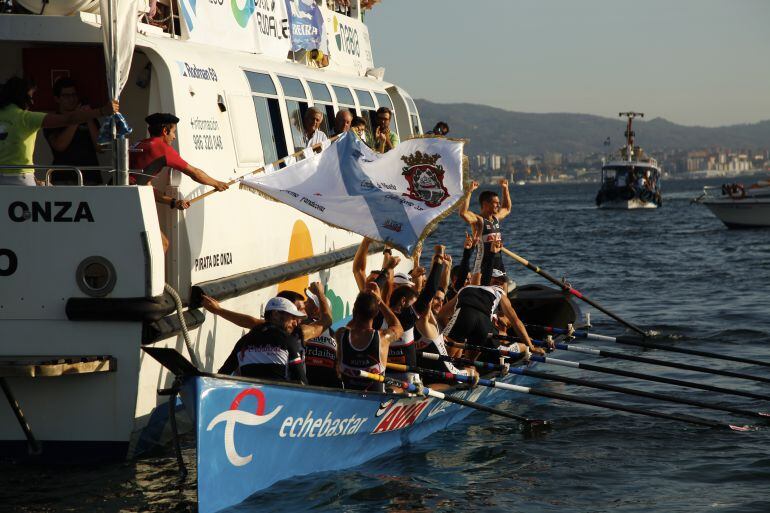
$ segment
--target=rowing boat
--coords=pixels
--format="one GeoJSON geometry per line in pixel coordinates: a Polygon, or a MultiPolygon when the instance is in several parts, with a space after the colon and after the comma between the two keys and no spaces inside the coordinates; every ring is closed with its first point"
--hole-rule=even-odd
{"type": "MultiPolygon", "coordinates": [[[[421,440],[464,419],[474,410],[438,398],[409,394],[374,393],[298,385],[293,383],[202,373],[173,349],[146,347],[145,351],[178,376],[179,392],[196,432],[198,499],[198,513],[214,513],[234,505],[282,480],[307,474],[351,468],[401,447],[421,440]]],[[[487,406],[502,402],[499,389],[482,387],[470,388],[461,384],[446,390],[445,394],[487,406]]],[[[512,374],[499,378],[500,382],[519,384],[532,378],[512,374]]],[[[564,301],[574,308],[573,323],[579,311],[575,303],[565,297],[564,301]]]]}

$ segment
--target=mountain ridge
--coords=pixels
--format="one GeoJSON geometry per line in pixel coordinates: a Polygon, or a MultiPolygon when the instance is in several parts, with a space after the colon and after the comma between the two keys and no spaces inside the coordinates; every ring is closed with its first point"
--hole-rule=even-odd
{"type": "MultiPolygon", "coordinates": [[[[450,127],[450,136],[469,139],[466,154],[496,153],[502,155],[541,155],[547,152],[588,154],[598,152],[606,152],[605,140],[610,137],[612,150],[624,144],[625,119],[615,119],[589,114],[567,113],[530,113],[511,111],[487,105],[468,103],[436,103],[417,98],[416,102],[424,129],[429,130],[439,120],[446,121],[450,127]]],[[[637,118],[634,122],[637,143],[653,156],[656,151],[680,149],[689,151],[714,147],[736,149],[762,149],[770,147],[770,120],[717,127],[690,126],[680,125],[659,116],[646,120],[637,118]]]]}

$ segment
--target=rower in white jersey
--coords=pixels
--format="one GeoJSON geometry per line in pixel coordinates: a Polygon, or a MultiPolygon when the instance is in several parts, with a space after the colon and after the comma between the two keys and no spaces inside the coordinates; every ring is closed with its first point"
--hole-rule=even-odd
{"type": "MultiPolygon", "coordinates": [[[[534,346],[523,324],[518,317],[505,292],[506,276],[501,270],[492,268],[493,259],[487,259],[481,275],[475,273],[472,278],[472,284],[463,287],[455,297],[442,308],[438,319],[447,321],[442,332],[449,341],[488,347],[493,347],[490,336],[494,331],[492,315],[504,316],[522,342],[512,345],[510,350],[530,351],[542,354],[542,350],[534,346]],[[490,282],[485,286],[478,284],[482,282],[490,282]]],[[[463,357],[475,360],[479,357],[479,351],[467,351],[462,353],[463,357]]],[[[499,252],[502,246],[502,242],[498,241],[491,245],[492,253],[499,252]]],[[[452,356],[459,356],[461,352],[455,349],[449,351],[452,356]]]]}

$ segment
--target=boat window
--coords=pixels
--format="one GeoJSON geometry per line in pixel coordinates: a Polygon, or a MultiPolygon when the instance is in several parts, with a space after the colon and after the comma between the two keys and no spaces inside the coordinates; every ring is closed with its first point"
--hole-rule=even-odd
{"type": "Polygon", "coordinates": [[[259,93],[268,94],[277,96],[277,91],[274,83],[269,74],[247,71],[246,70],[246,75],[253,93],[259,93]]]}
{"type": "Polygon", "coordinates": [[[417,115],[415,114],[410,114],[411,126],[412,131],[412,135],[417,135],[421,133],[419,119],[417,115]]]}
{"type": "Polygon", "coordinates": [[[373,109],[375,108],[375,104],[371,94],[367,91],[360,90],[356,89],[355,92],[358,98],[360,106],[361,106],[362,110],[366,107],[373,109]]]}
{"type": "Polygon", "coordinates": [[[416,106],[414,102],[411,97],[407,96],[405,97],[408,107],[410,115],[411,114],[417,114],[417,111],[416,106]]]}
{"type": "Polygon", "coordinates": [[[319,102],[327,102],[332,103],[332,98],[327,86],[324,84],[317,82],[308,81],[307,83],[311,91],[314,101],[319,102]]]}
{"type": "Polygon", "coordinates": [[[279,104],[277,99],[258,96],[252,96],[256,113],[262,147],[263,159],[264,163],[270,163],[284,157],[288,154],[281,124],[279,104]]]}
{"type": "Polygon", "coordinates": [[[392,102],[389,96],[385,93],[375,93],[376,98],[378,103],[380,107],[385,106],[394,111],[392,102]]]}
{"type": "MultiPolygon", "coordinates": [[[[286,104],[289,120],[290,129],[294,145],[294,151],[299,151],[305,148],[303,120],[308,108],[308,104],[305,102],[299,102],[295,100],[286,99],[286,104]]],[[[321,129],[323,130],[323,121],[321,129]]]]}
{"type": "Polygon", "coordinates": [[[351,90],[346,87],[336,86],[332,86],[337,97],[338,104],[350,107],[355,107],[355,102],[352,95],[351,90]]]}
{"type": "Polygon", "coordinates": [[[303,86],[299,79],[283,76],[278,75],[278,77],[283,89],[285,96],[297,98],[301,98],[305,99],[307,97],[303,86]]]}
{"type": "MultiPolygon", "coordinates": [[[[398,130],[396,125],[395,116],[395,110],[392,102],[388,94],[375,92],[375,96],[377,100],[379,107],[387,107],[390,109],[391,113],[390,129],[398,134],[398,130]]],[[[376,116],[372,118],[372,127],[376,126],[376,116]]],[[[374,127],[372,130],[374,131],[374,127]]]]}

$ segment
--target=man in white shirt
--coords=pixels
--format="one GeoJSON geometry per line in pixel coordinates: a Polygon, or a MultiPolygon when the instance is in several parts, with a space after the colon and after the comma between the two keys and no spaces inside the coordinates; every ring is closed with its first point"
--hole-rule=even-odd
{"type": "Polygon", "coordinates": [[[327,135],[322,131],[319,128],[323,120],[323,115],[320,110],[319,110],[314,107],[309,107],[305,114],[303,121],[303,134],[306,147],[310,147],[328,140],[327,135]]]}

